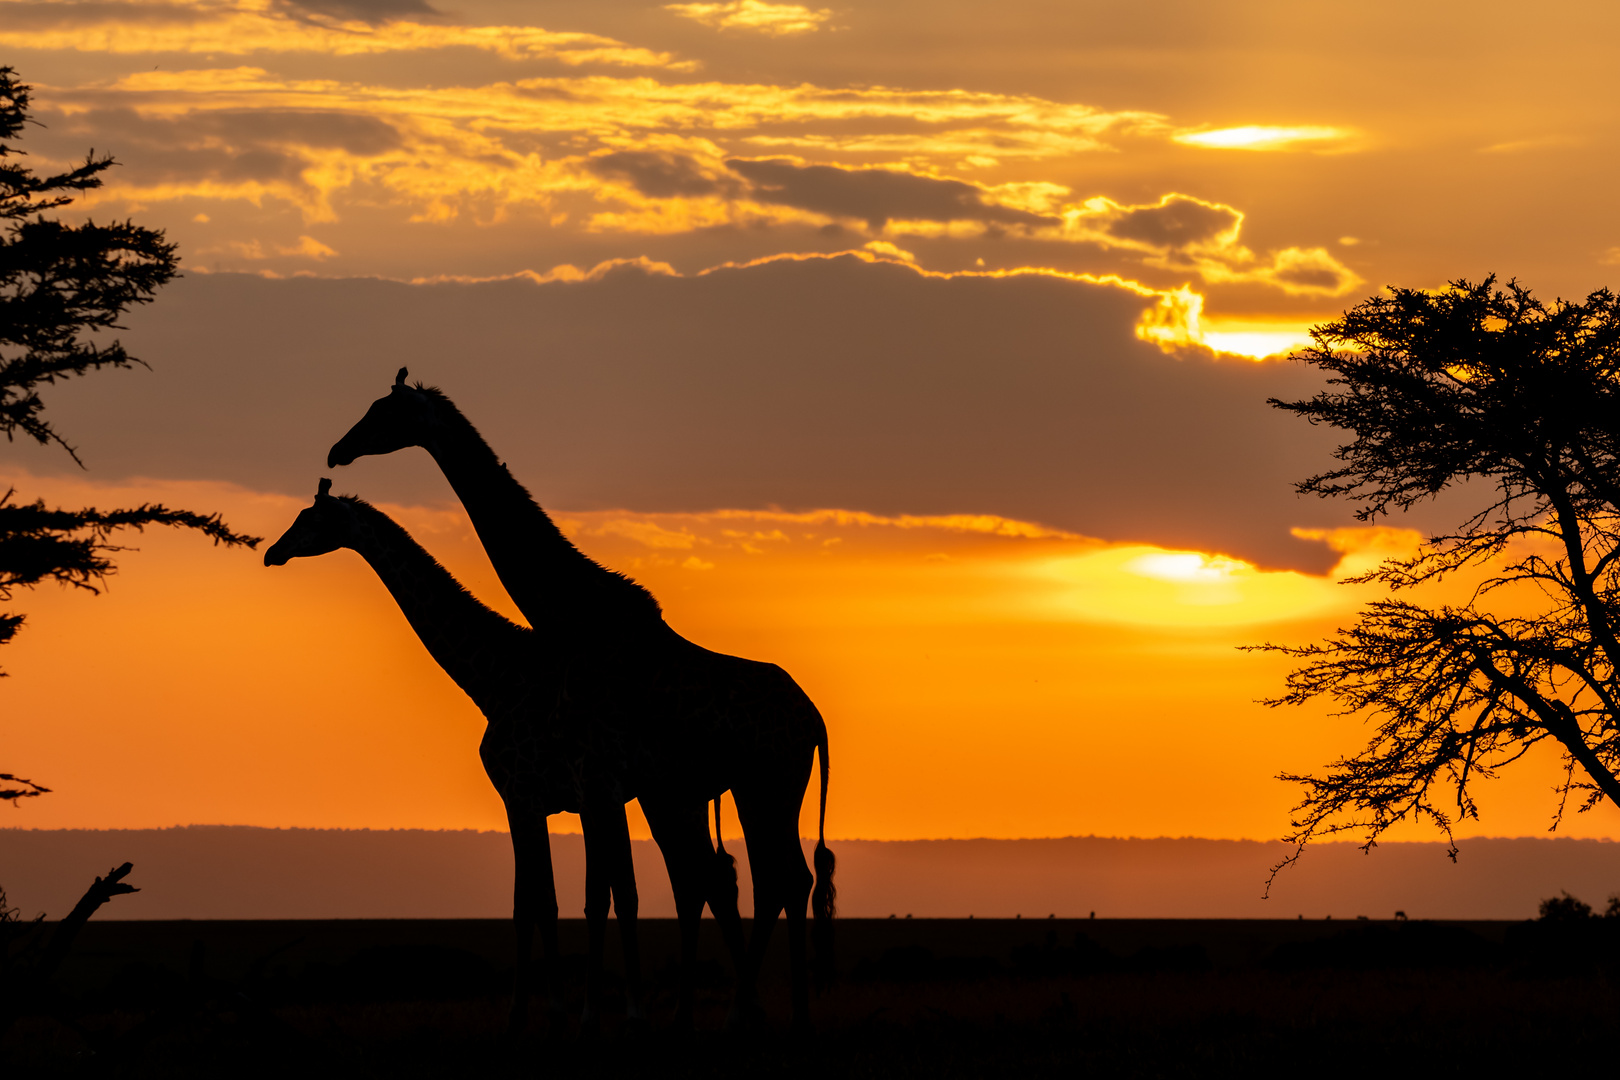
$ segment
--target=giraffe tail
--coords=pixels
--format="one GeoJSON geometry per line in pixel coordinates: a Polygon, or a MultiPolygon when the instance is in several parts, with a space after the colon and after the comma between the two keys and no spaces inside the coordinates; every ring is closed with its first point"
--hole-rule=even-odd
{"type": "Polygon", "coordinates": [[[835,972],[833,920],[836,914],[835,857],[825,843],[825,824],[829,774],[828,737],[823,723],[818,746],[820,761],[820,801],[817,845],[813,856],[815,879],[811,900],[813,920],[812,934],[815,948],[815,977],[818,988],[825,988],[831,984],[835,972]]]}
{"type": "Polygon", "coordinates": [[[716,901],[733,912],[737,911],[739,891],[736,859],[724,848],[721,829],[722,795],[714,798],[714,825],[716,845],[715,859],[712,867],[713,881],[710,891],[710,908],[718,919],[720,912],[715,906],[716,901]]]}

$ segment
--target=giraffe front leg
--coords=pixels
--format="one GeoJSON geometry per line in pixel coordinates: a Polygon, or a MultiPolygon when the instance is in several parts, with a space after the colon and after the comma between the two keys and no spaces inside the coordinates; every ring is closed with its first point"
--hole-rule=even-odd
{"type": "Polygon", "coordinates": [[[513,1000],[508,1029],[511,1036],[521,1034],[527,1026],[528,999],[532,990],[533,976],[532,946],[535,929],[539,929],[542,947],[543,973],[547,990],[547,1011],[554,1027],[559,1023],[561,1006],[558,955],[558,912],[549,837],[544,818],[521,821],[509,814],[515,861],[514,924],[517,945],[513,1000]]]}
{"type": "MultiPolygon", "coordinates": [[[[581,1020],[582,1030],[594,1032],[600,1029],[600,996],[603,978],[606,923],[612,898],[612,873],[607,842],[613,814],[598,805],[582,806],[581,823],[586,848],[585,915],[587,921],[589,949],[585,1004],[581,1020]]],[[[618,809],[622,816],[622,804],[618,809]]]]}
{"type": "Polygon", "coordinates": [[[599,1007],[606,920],[609,906],[618,921],[625,968],[626,1019],[637,1024],[644,1018],[641,1006],[641,977],[637,921],[639,905],[625,805],[614,797],[592,806],[582,820],[586,838],[587,860],[587,912],[591,934],[592,996],[586,1005],[592,1012],[599,1007]]]}
{"type": "Polygon", "coordinates": [[[624,959],[626,1020],[629,1025],[641,1025],[644,1021],[638,923],[639,901],[625,804],[615,799],[603,811],[600,821],[603,831],[602,842],[598,849],[605,861],[611,884],[613,914],[618,923],[622,954],[624,959]]]}
{"type": "Polygon", "coordinates": [[[528,1000],[531,990],[533,939],[534,935],[534,921],[522,917],[519,906],[514,902],[515,962],[512,997],[507,1032],[509,1037],[517,1037],[526,1030],[528,1015],[528,1000]]]}

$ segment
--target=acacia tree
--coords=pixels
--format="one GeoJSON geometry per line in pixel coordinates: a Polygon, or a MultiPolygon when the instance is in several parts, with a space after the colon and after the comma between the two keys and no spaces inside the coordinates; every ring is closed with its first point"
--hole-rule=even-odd
{"type": "Polygon", "coordinates": [[[1436,293],[1390,288],[1313,331],[1314,345],[1294,355],[1328,374],[1328,388],[1310,399],[1269,403],[1353,436],[1334,452],[1340,467],[1301,482],[1298,491],[1353,500],[1360,521],[1415,506],[1464,481],[1485,505],[1448,533],[1428,537],[1412,557],[1390,560],[1355,581],[1384,584],[1392,595],[1367,605],[1354,625],[1305,646],[1258,646],[1301,659],[1273,706],[1324,698],[1374,723],[1369,744],[1314,775],[1282,774],[1305,788],[1292,820],[1293,862],[1310,839],[1350,830],[1363,833],[1367,849],[1396,821],[1426,819],[1451,839],[1455,822],[1479,816],[1473,788],[1548,739],[1559,746],[1567,765],[1552,823],[1556,829],[1573,791],[1583,811],[1607,799],[1620,804],[1620,690],[1620,300],[1604,289],[1579,302],[1542,303],[1513,281],[1500,288],[1492,276],[1475,285],[1461,280],[1436,293]],[[1467,601],[1430,607],[1399,594],[1455,575],[1471,586],[1467,601]]]}
{"type": "MultiPolygon", "coordinates": [[[[115,160],[90,153],[82,165],[63,173],[39,177],[14,159],[24,153],[11,143],[29,122],[29,87],[19,82],[12,67],[0,67],[0,290],[0,430],[10,442],[19,434],[43,444],[56,444],[82,466],[76,451],[44,418],[40,387],[102,369],[146,365],[105,333],[120,328],[118,319],[136,304],[145,304],[177,271],[176,249],[161,232],[127,222],[69,224],[42,214],[71,203],[74,193],[96,188],[115,160]]],[[[48,508],[43,501],[20,502],[14,488],[0,495],[0,600],[9,600],[14,589],[51,581],[95,592],[116,569],[111,555],[123,549],[110,541],[117,531],[160,525],[200,530],[217,544],[254,546],[258,539],[233,532],[219,517],[153,504],[114,510],[48,508]]],[[[1,773],[0,800],[38,795],[44,788],[1,773]]],[[[23,615],[0,612],[0,646],[10,641],[22,627],[23,615]]]]}

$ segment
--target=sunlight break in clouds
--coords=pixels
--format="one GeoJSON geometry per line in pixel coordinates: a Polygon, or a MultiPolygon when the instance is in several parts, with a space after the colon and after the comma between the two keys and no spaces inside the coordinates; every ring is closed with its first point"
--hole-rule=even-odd
{"type": "MultiPolygon", "coordinates": [[[[727,262],[701,270],[697,277],[718,271],[754,267],[780,261],[830,260],[849,256],[870,263],[886,263],[902,267],[924,277],[946,280],[954,278],[985,278],[1044,277],[1120,289],[1151,302],[1143,310],[1134,327],[1134,336],[1172,354],[1185,349],[1203,349],[1260,359],[1276,354],[1270,347],[1263,352],[1252,352],[1243,347],[1252,341],[1269,346],[1275,342],[1273,338],[1247,339],[1234,336],[1224,342],[1228,347],[1218,347],[1208,339],[1202,323],[1204,297],[1188,288],[1158,289],[1117,274],[1094,275],[1041,267],[988,270],[934,271],[917,266],[908,253],[882,242],[873,242],[860,249],[832,252],[783,253],[741,262],[727,262]]],[[[549,275],[535,280],[553,280],[549,275]]]]}
{"type": "MultiPolygon", "coordinates": [[[[931,271],[917,265],[913,254],[885,241],[871,241],[859,249],[829,252],[782,253],[742,262],[727,262],[699,270],[694,276],[701,277],[718,271],[750,268],[781,261],[831,260],[845,257],[900,266],[919,275],[935,279],[972,278],[1048,277],[1120,289],[1149,301],[1135,325],[1134,336],[1171,353],[1186,349],[1202,349],[1259,360],[1275,356],[1310,340],[1307,325],[1259,323],[1264,329],[1250,331],[1248,323],[1210,320],[1203,313],[1204,297],[1186,288],[1160,290],[1118,275],[1092,275],[1031,266],[1005,270],[931,271]]],[[[679,277],[685,276],[667,263],[642,258],[606,260],[585,271],[571,264],[562,264],[543,272],[528,270],[493,276],[437,275],[414,278],[409,284],[472,283],[523,279],[535,283],[596,281],[624,266],[636,267],[645,273],[679,277]]],[[[1005,519],[980,515],[954,515],[946,517],[907,517],[869,520],[907,527],[918,525],[986,532],[983,522],[1000,522],[993,530],[1007,536],[1005,519]]],[[[850,514],[846,511],[816,511],[820,514],[850,514]]],[[[1056,532],[1041,532],[1042,536],[1070,535],[1056,532]]]]}
{"type": "Polygon", "coordinates": [[[1303,144],[1317,144],[1344,141],[1352,134],[1344,129],[1323,126],[1275,127],[1250,125],[1209,131],[1184,132],[1174,136],[1174,141],[1186,145],[1211,149],[1232,149],[1262,151],[1276,151],[1298,149],[1303,144]]]}
{"type": "Polygon", "coordinates": [[[816,31],[833,16],[830,9],[813,10],[801,5],[764,3],[760,0],[731,0],[725,3],[666,4],[663,9],[713,28],[748,30],[775,36],[802,34],[816,31]]]}

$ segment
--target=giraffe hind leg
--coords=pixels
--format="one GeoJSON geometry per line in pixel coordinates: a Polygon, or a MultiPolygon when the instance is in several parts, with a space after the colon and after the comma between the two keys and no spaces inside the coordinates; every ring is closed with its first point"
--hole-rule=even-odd
{"type": "Polygon", "coordinates": [[[710,910],[719,926],[733,964],[733,970],[739,977],[746,959],[746,948],[740,920],[738,876],[735,858],[724,848],[722,818],[723,794],[714,798],[715,846],[713,868],[708,897],[710,910]]]}
{"type": "Polygon", "coordinates": [[[710,842],[706,819],[708,800],[698,802],[683,798],[669,800],[643,795],[642,807],[665,859],[676,903],[681,943],[681,967],[680,994],[675,1020],[677,1028],[691,1029],[695,1020],[695,980],[698,937],[702,914],[713,879],[714,850],[710,842]]]}
{"type": "Polygon", "coordinates": [[[757,1008],[758,981],[778,913],[786,913],[794,1021],[800,1027],[808,1023],[808,972],[805,947],[805,915],[814,879],[805,861],[798,833],[798,812],[809,771],[807,766],[782,783],[763,782],[734,791],[747,842],[755,894],[754,920],[745,975],[739,987],[739,1007],[757,1008]]]}

